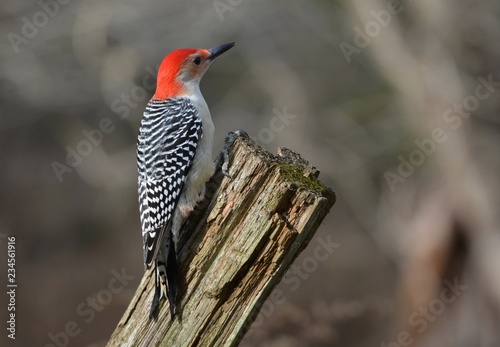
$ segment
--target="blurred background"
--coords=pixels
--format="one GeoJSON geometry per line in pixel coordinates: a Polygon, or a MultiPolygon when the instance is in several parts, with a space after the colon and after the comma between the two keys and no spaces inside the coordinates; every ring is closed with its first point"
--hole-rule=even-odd
{"type": "Polygon", "coordinates": [[[44,0],[37,2],[1,2],[0,79],[0,255],[0,283],[6,284],[7,234],[16,236],[17,326],[15,342],[6,336],[8,295],[0,295],[1,346],[104,346],[130,301],[144,272],[136,187],[136,136],[144,107],[154,92],[157,67],[168,52],[179,47],[211,47],[235,40],[236,46],[213,63],[200,85],[216,126],[215,153],[220,150],[226,132],[244,128],[258,143],[274,153],[280,145],[297,151],[321,171],[320,179],[337,193],[338,201],[317,233],[278,288],[283,298],[267,302],[241,346],[500,346],[500,221],[497,213],[500,201],[499,173],[500,165],[500,5],[499,1],[442,0],[269,1],[231,0],[148,1],[44,0]],[[319,258],[314,249],[329,242],[336,246],[319,258]]]}

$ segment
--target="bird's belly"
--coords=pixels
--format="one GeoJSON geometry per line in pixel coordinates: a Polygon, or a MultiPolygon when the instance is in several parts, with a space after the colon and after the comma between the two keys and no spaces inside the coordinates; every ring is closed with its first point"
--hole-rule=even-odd
{"type": "Polygon", "coordinates": [[[211,141],[201,141],[198,147],[191,167],[188,174],[179,202],[179,210],[183,216],[187,216],[194,208],[197,202],[201,201],[203,199],[205,192],[205,187],[206,183],[214,173],[214,165],[212,159],[212,148],[207,142],[211,141]]]}

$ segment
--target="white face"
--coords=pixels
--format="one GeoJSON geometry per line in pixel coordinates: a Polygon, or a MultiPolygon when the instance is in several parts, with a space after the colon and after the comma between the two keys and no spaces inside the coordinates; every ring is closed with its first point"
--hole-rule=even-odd
{"type": "Polygon", "coordinates": [[[211,61],[206,58],[211,54],[206,50],[198,50],[198,52],[192,55],[184,62],[179,74],[179,80],[186,84],[192,82],[199,83],[203,75],[209,66],[211,61]]]}

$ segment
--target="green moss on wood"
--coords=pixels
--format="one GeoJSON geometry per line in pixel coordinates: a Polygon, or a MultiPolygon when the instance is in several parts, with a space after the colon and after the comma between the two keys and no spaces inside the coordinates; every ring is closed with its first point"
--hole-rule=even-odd
{"type": "Polygon", "coordinates": [[[334,194],[332,190],[323,184],[314,174],[315,168],[312,167],[308,168],[308,162],[304,160],[298,154],[294,154],[300,159],[294,158],[284,157],[268,152],[251,139],[239,138],[238,141],[242,141],[251,150],[253,154],[261,158],[272,165],[278,166],[282,177],[288,182],[297,184],[301,188],[303,188],[312,192],[317,192],[326,197],[334,194]]]}
{"type": "Polygon", "coordinates": [[[315,177],[310,175],[308,171],[303,167],[294,164],[282,163],[277,163],[280,169],[280,172],[285,179],[289,182],[296,183],[301,187],[305,188],[310,191],[323,192],[330,191],[330,189],[322,183],[315,177]]]}

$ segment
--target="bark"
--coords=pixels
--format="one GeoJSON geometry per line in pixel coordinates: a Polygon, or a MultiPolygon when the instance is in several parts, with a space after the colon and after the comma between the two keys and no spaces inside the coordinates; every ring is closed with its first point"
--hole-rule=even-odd
{"type": "Polygon", "coordinates": [[[239,137],[230,150],[229,172],[232,178],[224,177],[219,169],[207,184],[207,197],[197,208],[184,226],[178,248],[180,286],[178,296],[181,314],[173,322],[170,318],[167,301],[161,304],[157,320],[149,320],[148,315],[154,289],[154,280],[151,270],[146,272],[130,304],[111,337],[108,346],[236,346],[243,337],[258,313],[261,306],[295,259],[307,245],[335,201],[335,194],[318,180],[318,171],[292,151],[282,148],[274,155],[262,149],[250,139],[239,137]]]}

